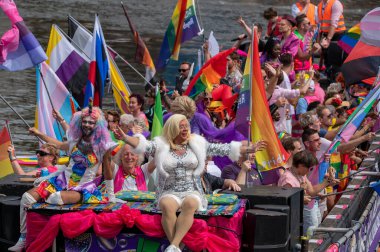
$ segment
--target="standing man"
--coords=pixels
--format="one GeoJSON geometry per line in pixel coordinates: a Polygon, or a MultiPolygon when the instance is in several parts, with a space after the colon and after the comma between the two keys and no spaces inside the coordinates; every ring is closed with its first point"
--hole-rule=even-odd
{"type": "Polygon", "coordinates": [[[188,62],[182,62],[178,70],[180,75],[176,76],[176,80],[175,91],[177,91],[179,94],[180,96],[186,90],[189,83],[184,83],[188,76],[190,71],[191,64],[188,62]]]}
{"type": "Polygon", "coordinates": [[[318,15],[318,10],[316,6],[314,4],[310,3],[310,0],[299,0],[291,6],[292,16],[295,18],[300,15],[305,14],[310,21],[310,25],[316,28],[318,15]]]}
{"type": "Polygon", "coordinates": [[[339,0],[322,0],[318,5],[318,18],[320,26],[319,36],[319,40],[322,46],[325,50],[323,52],[323,57],[326,69],[330,71],[329,77],[334,79],[334,75],[338,70],[338,69],[342,64],[347,56],[341,48],[337,44],[337,43],[345,32],[346,30],[343,13],[343,6],[339,0]]]}

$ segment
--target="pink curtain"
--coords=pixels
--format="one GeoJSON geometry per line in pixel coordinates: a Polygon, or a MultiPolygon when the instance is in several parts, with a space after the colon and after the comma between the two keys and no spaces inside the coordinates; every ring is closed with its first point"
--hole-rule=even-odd
{"type": "MultiPolygon", "coordinates": [[[[156,215],[141,214],[140,210],[131,209],[127,206],[123,206],[121,209],[113,212],[105,212],[97,214],[90,210],[55,215],[49,217],[33,212],[27,213],[27,251],[43,251],[50,248],[60,228],[66,238],[72,238],[77,237],[92,227],[96,235],[106,238],[112,238],[119,234],[124,226],[130,228],[135,225],[145,234],[152,237],[166,237],[161,225],[161,215],[155,214],[156,215]]],[[[196,251],[200,251],[206,248],[210,251],[239,251],[240,245],[239,239],[231,234],[227,234],[219,228],[208,227],[206,220],[194,219],[194,223],[189,231],[183,239],[184,244],[191,250],[196,251]]],[[[231,218],[219,217],[212,217],[208,220],[215,226],[222,227],[233,230],[233,233],[241,234],[241,223],[244,211],[243,207],[231,218]]]]}

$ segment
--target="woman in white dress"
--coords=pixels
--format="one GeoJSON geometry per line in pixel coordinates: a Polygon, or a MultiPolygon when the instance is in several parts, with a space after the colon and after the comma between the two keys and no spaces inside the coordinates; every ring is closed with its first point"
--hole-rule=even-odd
{"type": "Polygon", "coordinates": [[[240,156],[249,152],[254,152],[256,146],[252,145],[250,147],[244,146],[239,142],[232,142],[228,144],[221,144],[209,143],[201,136],[190,133],[190,126],[188,121],[184,115],[174,114],[168,119],[163,128],[162,136],[157,137],[150,141],[146,140],[141,134],[136,134],[132,137],[125,135],[120,128],[117,132],[127,144],[131,145],[136,153],[145,153],[154,157],[156,167],[158,174],[158,181],[156,199],[157,206],[162,212],[162,225],[167,237],[171,244],[165,251],[180,251],[179,246],[181,241],[193,224],[194,214],[197,210],[206,210],[207,206],[207,201],[204,195],[200,180],[200,175],[204,171],[206,156],[227,156],[234,161],[238,160],[240,156]],[[181,212],[177,218],[176,212],[181,209],[181,212]]]}

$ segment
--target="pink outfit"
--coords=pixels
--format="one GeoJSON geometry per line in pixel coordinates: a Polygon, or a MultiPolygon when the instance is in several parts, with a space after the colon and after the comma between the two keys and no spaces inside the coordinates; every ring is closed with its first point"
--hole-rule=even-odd
{"type": "MultiPolygon", "coordinates": [[[[278,182],[278,186],[284,186],[288,184],[292,186],[293,187],[301,187],[300,181],[296,178],[290,170],[286,170],[281,176],[278,182]]],[[[302,176],[302,182],[306,183],[306,176],[302,176]]]]}
{"type": "MultiPolygon", "coordinates": [[[[147,187],[145,177],[143,172],[140,166],[139,166],[135,168],[135,172],[136,176],[135,181],[136,179],[136,185],[139,191],[147,191],[147,187]]],[[[113,191],[117,192],[121,190],[124,182],[125,177],[121,165],[120,165],[116,174],[114,182],[114,186],[115,190],[113,191]]]]}
{"type": "Polygon", "coordinates": [[[294,59],[297,54],[298,50],[298,49],[300,45],[300,41],[296,35],[292,32],[286,39],[283,39],[281,35],[280,37],[281,41],[281,53],[290,53],[293,57],[294,59]]]}
{"type": "Polygon", "coordinates": [[[320,86],[320,84],[315,82],[314,85],[315,90],[314,95],[318,98],[318,102],[319,100],[322,105],[324,102],[325,96],[325,92],[320,86]]]}

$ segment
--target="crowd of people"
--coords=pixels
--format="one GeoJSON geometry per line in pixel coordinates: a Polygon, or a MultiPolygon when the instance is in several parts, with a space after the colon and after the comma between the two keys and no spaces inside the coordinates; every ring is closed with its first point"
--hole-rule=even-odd
{"type": "MultiPolygon", "coordinates": [[[[23,195],[20,209],[21,235],[19,242],[9,250],[18,251],[25,246],[26,228],[24,206],[43,200],[51,204],[116,202],[115,193],[122,190],[156,190],[156,207],[162,211],[162,226],[171,245],[165,251],[180,251],[181,241],[193,223],[194,213],[207,207],[206,195],[218,189],[240,190],[245,183],[270,186],[299,187],[304,189],[303,230],[305,234],[310,226],[318,226],[337,200],[334,196],[323,196],[328,193],[343,188],[347,180],[338,180],[351,169],[355,169],[366,155],[366,143],[374,139],[373,129],[378,117],[376,111],[370,112],[359,129],[348,142],[342,141],[335,153],[327,155],[327,150],[341,127],[370,89],[369,85],[360,82],[347,88],[339,69],[346,56],[336,43],[346,30],[343,15],[343,6],[339,0],[321,0],[317,6],[306,0],[299,0],[291,6],[291,14],[279,15],[274,8],[266,9],[262,16],[268,21],[266,29],[259,23],[254,24],[258,32],[260,58],[267,99],[274,126],[282,145],[290,156],[285,165],[265,174],[256,168],[255,153],[266,148],[265,141],[250,143],[235,127],[237,102],[243,79],[242,70],[248,48],[244,38],[253,36],[252,28],[240,17],[237,21],[245,33],[240,35],[235,45],[236,50],[227,57],[226,75],[213,85],[213,90],[204,92],[193,99],[183,95],[189,84],[191,63],[180,62],[174,90],[170,90],[165,80],[161,79],[156,83],[159,87],[164,116],[164,124],[161,136],[150,138],[156,93],[154,88],[147,87],[145,95],[133,94],[129,97],[129,114],[121,114],[114,110],[103,111],[99,108],[90,106],[76,113],[69,124],[54,110],[53,115],[66,131],[67,141],[63,142],[50,138],[34,128],[29,129],[30,133],[48,142],[36,151],[39,167],[49,167],[49,175],[36,180],[35,187],[23,195]],[[333,158],[340,161],[340,168],[329,167],[322,181],[311,181],[308,177],[323,161],[330,162],[333,158]],[[55,166],[59,148],[69,153],[70,161],[66,166],[55,166]],[[107,198],[98,190],[101,183],[105,183],[107,198]]],[[[14,171],[18,174],[25,174],[17,160],[14,147],[10,146],[8,150],[14,171]]],[[[207,41],[204,47],[206,61],[210,58],[207,41]]]]}

